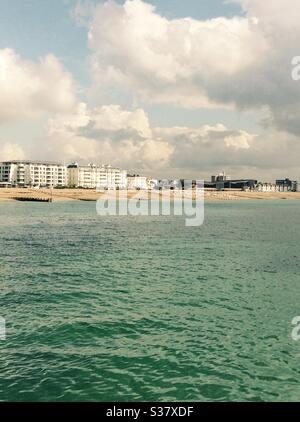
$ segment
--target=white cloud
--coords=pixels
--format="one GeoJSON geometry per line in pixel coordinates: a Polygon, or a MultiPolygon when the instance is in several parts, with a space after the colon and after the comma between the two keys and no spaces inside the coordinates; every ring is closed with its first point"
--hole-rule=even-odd
{"type": "Polygon", "coordinates": [[[244,131],[240,131],[240,133],[233,136],[231,135],[224,137],[224,141],[227,147],[232,147],[236,149],[249,149],[250,147],[251,142],[253,142],[253,135],[251,135],[244,131]]]}
{"type": "Polygon", "coordinates": [[[291,77],[291,58],[299,53],[300,25],[300,9],[298,0],[274,0],[270,1],[252,0],[235,0],[244,6],[245,16],[226,18],[222,17],[203,21],[190,18],[168,19],[159,15],[154,6],[140,0],[127,0],[121,5],[112,0],[91,9],[88,38],[91,51],[91,64],[96,88],[105,91],[113,87],[130,93],[135,99],[147,102],[174,104],[186,107],[223,107],[241,110],[250,109],[261,110],[269,115],[269,122],[280,129],[300,134],[300,126],[298,116],[300,109],[300,88],[291,77]],[[294,118],[286,116],[285,107],[296,110],[294,118]]]}
{"type": "Polygon", "coordinates": [[[0,159],[1,161],[21,159],[25,159],[25,153],[23,149],[19,144],[6,142],[1,142],[0,140],[0,159]]]}
{"type": "Polygon", "coordinates": [[[253,30],[253,21],[239,17],[228,19],[222,17],[205,21],[199,21],[190,18],[171,20],[162,17],[156,12],[155,7],[140,0],[127,0],[122,6],[111,0],[94,8],[89,31],[89,45],[92,51],[92,63],[95,79],[100,86],[108,82],[124,84],[144,99],[152,101],[177,103],[187,106],[206,106],[218,103],[227,104],[235,100],[225,101],[210,97],[208,89],[212,79],[221,79],[234,77],[237,73],[245,71],[257,62],[268,46],[266,41],[259,32],[253,30]]]}
{"type": "Polygon", "coordinates": [[[58,114],[50,119],[48,125],[48,136],[32,140],[12,143],[0,141],[0,160],[23,158],[49,159],[67,163],[73,161],[84,163],[92,162],[115,165],[126,169],[155,177],[169,177],[208,178],[210,174],[224,169],[234,177],[262,177],[265,181],[278,177],[297,177],[298,161],[300,154],[300,144],[295,135],[271,130],[266,131],[262,137],[240,130],[231,130],[223,124],[205,125],[197,128],[187,127],[156,127],[152,125],[146,112],[141,109],[128,110],[116,105],[103,106],[91,109],[84,103],[80,103],[74,113],[58,114]]]}
{"type": "Polygon", "coordinates": [[[117,105],[103,106],[91,110],[82,102],[78,107],[76,113],[62,116],[59,115],[49,121],[50,149],[54,152],[58,148],[66,160],[77,160],[94,161],[132,167],[156,167],[162,164],[166,164],[172,152],[172,148],[166,142],[153,139],[152,131],[148,117],[142,108],[131,111],[126,110],[117,105]]]}
{"type": "Polygon", "coordinates": [[[251,177],[289,170],[295,178],[300,152],[300,85],[291,78],[291,58],[299,54],[300,25],[300,9],[296,0],[264,2],[260,0],[234,0],[243,6],[246,15],[232,18],[219,18],[202,21],[190,18],[170,20],[159,15],[154,6],[140,0],[126,0],[123,5],[111,1],[77,8],[77,14],[83,16],[88,28],[91,70],[95,81],[91,89],[111,95],[116,92],[118,97],[151,103],[163,103],[194,108],[202,107],[264,110],[267,115],[264,133],[260,136],[236,129],[232,130],[223,124],[208,125],[196,128],[186,127],[153,127],[144,109],[139,107],[129,110],[117,105],[91,107],[84,103],[78,104],[75,85],[72,77],[55,56],[49,55],[36,62],[25,60],[9,49],[0,50],[0,123],[13,119],[42,117],[39,122],[52,115],[48,125],[48,136],[44,139],[0,144],[0,157],[32,157],[33,152],[40,157],[69,161],[109,163],[153,175],[200,177],[224,168],[234,175],[251,177]]]}
{"type": "Polygon", "coordinates": [[[0,49],[0,123],[14,119],[39,117],[46,112],[65,112],[71,109],[74,105],[76,101],[74,82],[71,74],[67,72],[59,61],[55,56],[50,54],[42,58],[38,63],[23,59],[19,56],[11,49],[0,49]]]}
{"type": "Polygon", "coordinates": [[[256,141],[256,136],[243,131],[230,130],[222,124],[211,126],[207,125],[199,128],[177,127],[164,128],[158,127],[152,127],[148,117],[144,110],[140,109],[129,111],[115,105],[103,106],[90,110],[85,103],[79,105],[76,113],[68,116],[58,116],[49,122],[49,137],[48,142],[50,153],[55,154],[59,149],[61,158],[67,161],[77,160],[87,162],[109,163],[153,175],[158,174],[163,175],[170,174],[177,168],[177,176],[183,171],[190,171],[190,175],[199,173],[200,169],[218,165],[223,161],[229,164],[233,158],[235,162],[245,159],[246,151],[255,149],[256,141]]]}
{"type": "Polygon", "coordinates": [[[261,137],[242,130],[231,130],[223,124],[207,125],[198,128],[184,127],[153,127],[145,111],[140,109],[126,110],[120,106],[112,105],[90,109],[86,104],[82,103],[74,114],[66,116],[58,116],[49,121],[49,136],[44,146],[48,151],[48,155],[55,159],[70,161],[108,163],[155,177],[174,177],[207,178],[212,174],[223,169],[234,177],[260,177],[264,180],[271,180],[281,177],[298,177],[298,159],[300,155],[300,144],[296,136],[283,131],[279,132],[269,128],[261,137]]]}

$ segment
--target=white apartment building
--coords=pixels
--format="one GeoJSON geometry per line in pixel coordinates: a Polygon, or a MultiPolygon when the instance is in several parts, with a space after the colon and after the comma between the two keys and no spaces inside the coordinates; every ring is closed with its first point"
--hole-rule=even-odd
{"type": "Polygon", "coordinates": [[[102,189],[127,189],[127,171],[107,165],[98,166],[95,164],[90,164],[85,166],[81,166],[77,163],[74,163],[68,166],[68,183],[70,187],[77,187],[95,189],[95,188],[102,189]]]}
{"type": "Polygon", "coordinates": [[[48,162],[36,161],[8,161],[0,163],[0,185],[26,187],[60,187],[67,186],[68,183],[67,178],[67,167],[61,164],[48,162]]]}

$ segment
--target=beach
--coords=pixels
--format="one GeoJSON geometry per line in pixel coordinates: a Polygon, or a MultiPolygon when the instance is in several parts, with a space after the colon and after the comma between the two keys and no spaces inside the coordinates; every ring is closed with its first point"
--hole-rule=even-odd
{"type": "MultiPolygon", "coordinates": [[[[182,195],[182,191],[128,191],[124,190],[116,191],[100,191],[85,189],[40,189],[18,188],[4,188],[0,190],[0,202],[7,201],[38,199],[45,200],[52,198],[53,202],[62,201],[97,201],[99,198],[105,200],[114,198],[117,192],[118,199],[135,198],[145,200],[150,198],[155,199],[163,198],[166,199],[170,197],[173,200],[180,199],[182,195]]],[[[212,201],[241,200],[300,200],[300,192],[248,192],[231,190],[229,191],[205,191],[205,200],[212,201]]],[[[190,190],[183,193],[186,198],[195,197],[195,192],[190,190]]],[[[201,196],[198,192],[198,198],[201,196]]]]}

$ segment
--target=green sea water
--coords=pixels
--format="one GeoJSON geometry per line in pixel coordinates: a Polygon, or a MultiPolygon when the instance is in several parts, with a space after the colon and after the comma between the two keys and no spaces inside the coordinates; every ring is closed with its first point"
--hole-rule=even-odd
{"type": "Polygon", "coordinates": [[[183,217],[97,217],[94,203],[77,202],[45,204],[33,203],[0,203],[0,316],[6,319],[6,341],[0,341],[0,401],[287,401],[300,400],[300,343],[291,339],[293,317],[300,314],[300,234],[299,203],[291,201],[207,202],[205,209],[205,221],[202,227],[185,227],[183,217]]]}

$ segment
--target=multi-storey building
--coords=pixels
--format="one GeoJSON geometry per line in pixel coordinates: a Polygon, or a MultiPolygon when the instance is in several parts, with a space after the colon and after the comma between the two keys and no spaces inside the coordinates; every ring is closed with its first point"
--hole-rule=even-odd
{"type": "Polygon", "coordinates": [[[108,165],[97,166],[96,164],[90,164],[85,166],[81,166],[76,163],[74,163],[68,166],[68,183],[70,187],[77,187],[95,189],[95,188],[102,189],[126,189],[127,185],[127,174],[126,170],[122,170],[108,165]]]}
{"type": "Polygon", "coordinates": [[[8,161],[0,163],[0,182],[2,185],[23,187],[60,187],[67,186],[67,167],[61,164],[48,162],[36,161],[8,161]]]}

